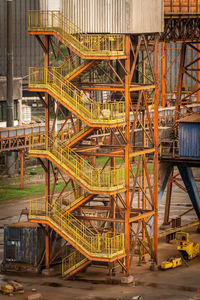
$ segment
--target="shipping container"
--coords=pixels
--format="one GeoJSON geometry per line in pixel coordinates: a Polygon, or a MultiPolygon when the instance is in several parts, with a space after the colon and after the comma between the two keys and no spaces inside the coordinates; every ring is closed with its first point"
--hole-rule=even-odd
{"type": "MultiPolygon", "coordinates": [[[[5,271],[33,272],[40,272],[41,267],[45,267],[45,231],[42,227],[35,223],[27,222],[19,222],[14,224],[4,225],[4,257],[2,265],[2,270],[5,271]]],[[[61,237],[57,235],[55,231],[51,232],[50,248],[55,250],[50,254],[54,256],[57,252],[58,254],[56,258],[53,263],[61,263],[63,257],[67,255],[71,246],[61,237]]]]}
{"type": "Polygon", "coordinates": [[[200,157],[200,114],[193,114],[191,115],[181,119],[179,122],[179,153],[180,157],[185,157],[193,159],[199,159],[200,157]]]}
{"type": "Polygon", "coordinates": [[[4,226],[4,262],[14,262],[31,264],[37,266],[41,260],[42,254],[44,250],[45,244],[44,232],[40,226],[36,224],[28,222],[21,223],[17,223],[11,224],[4,226]]]}
{"type": "MultiPolygon", "coordinates": [[[[92,0],[61,0],[61,10],[65,17],[67,18],[79,27],[83,32],[92,33],[127,33],[134,34],[143,33],[162,32],[164,27],[164,13],[163,0],[92,0]]],[[[46,8],[50,1],[45,0],[46,8]]],[[[50,9],[50,5],[48,5],[48,9],[50,9]]]]}

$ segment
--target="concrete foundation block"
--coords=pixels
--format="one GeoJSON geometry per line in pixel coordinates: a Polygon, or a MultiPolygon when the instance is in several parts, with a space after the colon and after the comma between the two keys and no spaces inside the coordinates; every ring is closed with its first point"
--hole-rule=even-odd
{"type": "Polygon", "coordinates": [[[134,282],[134,277],[131,275],[127,276],[129,277],[122,277],[121,279],[121,283],[125,284],[129,284],[134,282]]]}
{"type": "Polygon", "coordinates": [[[30,295],[29,295],[27,299],[28,300],[43,300],[42,295],[39,293],[35,293],[30,295]]]}
{"type": "Polygon", "coordinates": [[[52,268],[48,268],[50,269],[46,269],[42,270],[42,275],[45,276],[50,277],[55,275],[55,270],[52,268]]]}

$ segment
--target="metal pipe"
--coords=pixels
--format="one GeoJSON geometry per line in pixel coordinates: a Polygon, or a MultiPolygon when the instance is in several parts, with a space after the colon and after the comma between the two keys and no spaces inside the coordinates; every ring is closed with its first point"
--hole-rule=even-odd
{"type": "Polygon", "coordinates": [[[7,127],[13,127],[14,125],[14,110],[13,91],[13,0],[7,0],[7,127]]]}

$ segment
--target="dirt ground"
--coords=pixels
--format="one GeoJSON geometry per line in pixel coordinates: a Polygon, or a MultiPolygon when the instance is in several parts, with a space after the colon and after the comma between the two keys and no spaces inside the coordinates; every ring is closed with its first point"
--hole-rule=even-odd
{"type": "MultiPolygon", "coordinates": [[[[101,267],[97,267],[93,266],[89,267],[85,273],[79,273],[75,280],[63,280],[60,275],[52,277],[46,277],[41,275],[33,276],[25,274],[24,275],[12,274],[0,274],[0,284],[4,283],[8,280],[16,280],[23,284],[25,293],[21,295],[13,295],[12,298],[19,300],[26,300],[27,296],[33,293],[32,289],[36,289],[36,292],[42,293],[43,299],[54,300],[61,299],[90,300],[88,299],[104,300],[116,300],[137,299],[137,296],[141,296],[145,300],[168,299],[172,300],[187,299],[200,299],[200,257],[190,261],[188,266],[184,265],[176,269],[165,271],[158,270],[153,272],[149,270],[150,262],[148,261],[141,266],[138,266],[138,259],[134,257],[133,262],[132,273],[134,277],[134,282],[129,285],[125,285],[119,284],[116,277],[113,277],[112,280],[108,277],[107,270],[101,267]]],[[[3,260],[3,226],[10,223],[17,222],[19,218],[21,210],[28,207],[28,199],[21,200],[9,201],[0,205],[0,259],[3,260]]],[[[176,216],[191,206],[190,200],[186,194],[179,189],[175,188],[173,195],[173,199],[171,209],[171,217],[176,216]]],[[[163,260],[177,254],[176,245],[172,244],[167,244],[163,238],[159,243],[159,264],[163,260]]],[[[159,206],[159,223],[161,226],[163,218],[165,197],[164,196],[159,206]]],[[[190,232],[190,239],[194,241],[200,241],[200,236],[194,227],[190,232]]],[[[187,223],[193,221],[195,217],[194,212],[191,212],[183,218],[183,223],[187,223]]],[[[11,296],[0,295],[0,299],[6,299],[11,296]]],[[[27,220],[24,215],[21,221],[27,220]]]]}

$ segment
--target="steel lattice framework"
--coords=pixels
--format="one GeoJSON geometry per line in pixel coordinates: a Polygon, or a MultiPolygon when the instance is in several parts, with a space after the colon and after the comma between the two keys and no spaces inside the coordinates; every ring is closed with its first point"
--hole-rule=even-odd
{"type": "MultiPolygon", "coordinates": [[[[139,245],[142,260],[149,254],[153,262],[157,263],[158,247],[158,147],[159,63],[159,42],[163,42],[162,77],[162,103],[163,107],[167,104],[165,98],[168,70],[166,66],[167,50],[171,42],[180,42],[180,65],[176,94],[176,122],[180,118],[182,109],[186,109],[188,115],[194,112],[191,107],[191,96],[197,93],[197,103],[200,99],[199,74],[200,65],[199,32],[199,18],[200,6],[199,1],[173,0],[165,2],[165,28],[163,34],[139,35],[92,35],[83,33],[78,27],[67,20],[59,12],[30,12],[28,33],[36,37],[44,52],[44,67],[29,68],[29,90],[37,92],[45,107],[45,131],[29,136],[29,156],[38,158],[44,170],[46,183],[44,200],[38,200],[30,203],[29,220],[33,222],[42,223],[46,230],[46,268],[50,266],[62,249],[55,253],[55,240],[50,250],[51,230],[55,230],[62,237],[68,242],[75,248],[70,255],[63,259],[63,276],[68,277],[94,261],[107,262],[109,266],[116,263],[129,275],[135,248],[139,245]],[[194,89],[186,92],[183,99],[182,95],[184,76],[188,76],[194,80],[194,89]],[[197,53],[193,61],[188,62],[186,55],[186,48],[190,48],[197,53]],[[59,194],[55,193],[58,177],[62,178],[64,185],[59,194]],[[62,125],[57,129],[57,119],[60,115],[62,119],[62,125]],[[42,96],[41,92],[45,92],[45,100],[42,96]]],[[[169,221],[170,196],[171,182],[175,181],[171,175],[168,190],[165,218],[165,224],[169,221]]]]}
{"type": "Polygon", "coordinates": [[[46,267],[50,266],[52,254],[49,245],[49,238],[50,230],[54,229],[76,249],[63,262],[63,275],[68,276],[74,273],[91,261],[118,262],[127,275],[130,271],[131,258],[138,241],[146,247],[143,256],[148,251],[153,261],[157,262],[157,230],[158,210],[157,206],[158,184],[158,53],[159,35],[150,36],[146,35],[134,36],[126,35],[91,35],[81,34],[80,30],[68,21],[63,21],[63,17],[51,11],[51,20],[56,20],[57,27],[46,24],[48,12],[31,12],[29,16],[29,34],[35,35],[44,50],[45,56],[45,68],[30,68],[29,75],[29,87],[30,91],[45,92],[45,115],[46,133],[31,136],[29,154],[40,158],[45,171],[46,185],[46,201],[31,203],[29,220],[46,224],[46,267]],[[50,131],[49,125],[50,95],[56,104],[56,108],[53,123],[55,123],[58,111],[62,111],[64,107],[68,109],[69,114],[62,113],[65,120],[60,130],[56,133],[54,125],[50,131]],[[57,167],[59,172],[66,184],[58,197],[53,196],[55,188],[50,189],[50,172],[51,164],[57,167]],[[153,245],[147,229],[147,225],[152,217],[154,221],[152,229],[153,245]],[[55,67],[59,54],[64,59],[61,67],[55,67]],[[99,157],[104,157],[104,162],[99,169],[96,165],[99,157]],[[154,115],[150,117],[149,104],[154,105],[154,115]],[[65,127],[71,121],[71,138],[65,127]],[[67,49],[68,54],[63,55],[61,44],[67,49]],[[55,56],[52,63],[49,58],[51,50],[55,56]],[[70,182],[72,187],[70,194],[66,191],[70,182]],[[59,139],[59,135],[64,135],[64,141],[59,139]],[[149,154],[153,160],[148,159],[149,154]],[[146,70],[148,66],[148,75],[146,70]]]}

